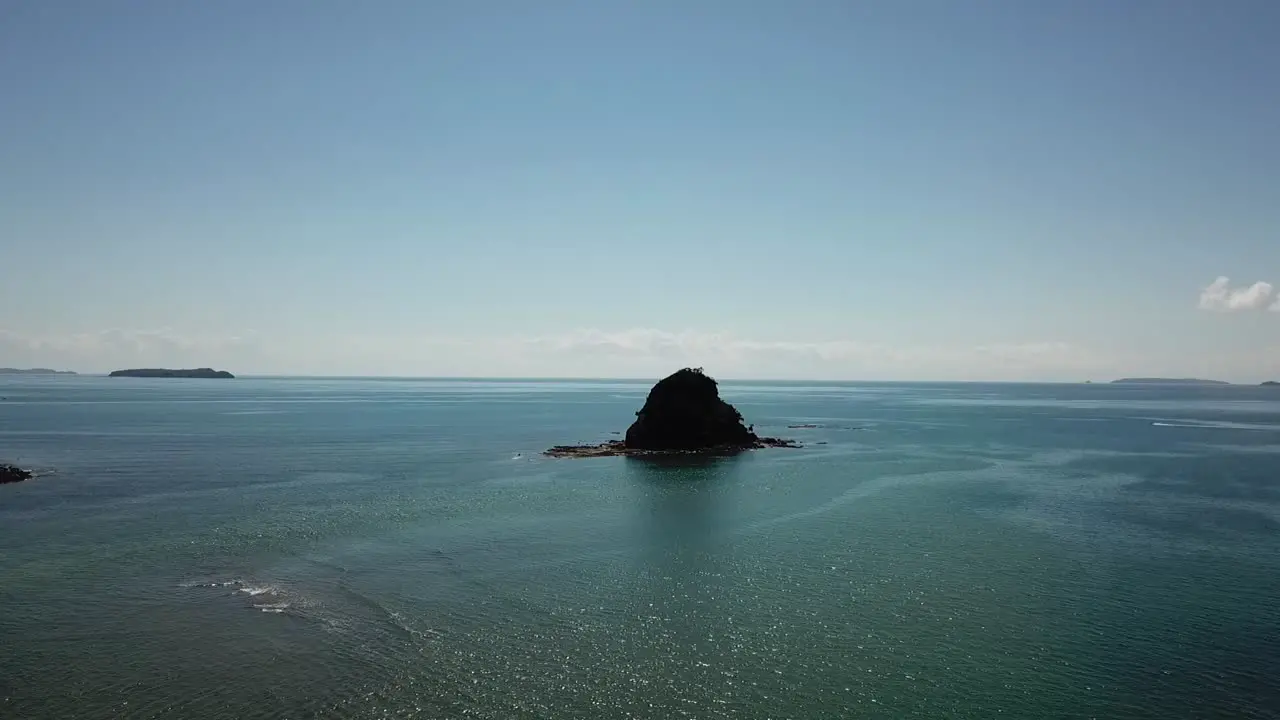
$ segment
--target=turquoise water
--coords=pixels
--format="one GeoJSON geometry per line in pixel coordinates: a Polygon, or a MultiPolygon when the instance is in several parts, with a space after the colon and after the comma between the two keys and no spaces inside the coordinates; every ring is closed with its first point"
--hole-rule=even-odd
{"type": "Polygon", "coordinates": [[[1260,387],[722,384],[722,392],[764,434],[798,438],[806,448],[762,450],[732,459],[671,465],[616,458],[552,461],[537,454],[551,444],[601,441],[626,428],[648,385],[628,383],[250,379],[211,381],[23,377],[0,379],[0,457],[50,472],[26,483],[0,487],[0,718],[721,718],[1276,718],[1280,705],[1280,392],[1260,387]]]}

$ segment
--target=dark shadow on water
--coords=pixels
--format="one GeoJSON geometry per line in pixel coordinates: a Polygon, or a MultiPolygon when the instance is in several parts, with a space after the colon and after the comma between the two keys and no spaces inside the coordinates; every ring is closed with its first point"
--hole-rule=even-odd
{"type": "Polygon", "coordinates": [[[706,549],[724,526],[725,503],[739,474],[740,458],[735,456],[721,457],[695,456],[656,456],[637,458],[627,458],[625,462],[626,474],[630,481],[637,484],[642,499],[637,509],[642,545],[656,558],[664,554],[706,549]]]}
{"type": "Polygon", "coordinates": [[[677,480],[700,481],[722,477],[741,461],[742,453],[734,454],[712,455],[690,454],[638,456],[630,456],[625,458],[629,470],[633,470],[640,479],[649,481],[668,482],[677,480]],[[682,471],[701,471],[687,473],[682,471]]]}
{"type": "Polygon", "coordinates": [[[711,653],[707,638],[724,636],[734,574],[731,518],[744,467],[741,456],[671,456],[626,459],[626,475],[638,491],[634,526],[637,530],[635,556],[640,614],[661,625],[663,631],[652,635],[673,645],[660,649],[664,653],[688,654],[693,657],[711,653]]]}

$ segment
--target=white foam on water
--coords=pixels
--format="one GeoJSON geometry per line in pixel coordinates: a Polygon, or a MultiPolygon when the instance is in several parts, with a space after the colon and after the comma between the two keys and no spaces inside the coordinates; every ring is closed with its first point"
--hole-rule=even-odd
{"type": "Polygon", "coordinates": [[[178,587],[185,588],[218,588],[235,586],[239,586],[244,583],[238,579],[224,581],[185,581],[178,583],[178,587]]]}
{"type": "Polygon", "coordinates": [[[289,597],[284,591],[275,585],[260,583],[254,583],[238,578],[227,580],[198,580],[180,582],[178,587],[221,590],[230,590],[227,597],[247,597],[249,609],[254,609],[267,613],[282,613],[296,605],[296,598],[289,597]]]}
{"type": "Polygon", "coordinates": [[[405,618],[403,614],[397,611],[387,610],[383,610],[394,625],[409,635],[421,639],[429,639],[443,637],[443,632],[431,628],[420,628],[416,627],[405,618]]]}
{"type": "Polygon", "coordinates": [[[1153,421],[1151,426],[1164,427],[1227,430],[1272,431],[1280,431],[1280,425],[1255,423],[1245,423],[1224,421],[1192,420],[1193,421],[1179,422],[1153,421]]]}
{"type": "Polygon", "coordinates": [[[1213,450],[1240,453],[1264,453],[1275,454],[1280,453],[1280,444],[1254,445],[1214,444],[1204,444],[1203,447],[1213,450]]]}

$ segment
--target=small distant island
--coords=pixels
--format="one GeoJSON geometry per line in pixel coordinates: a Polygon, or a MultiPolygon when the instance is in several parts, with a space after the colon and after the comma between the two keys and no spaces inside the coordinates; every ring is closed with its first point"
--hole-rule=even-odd
{"type": "Polygon", "coordinates": [[[1261,383],[1261,386],[1280,386],[1280,381],[1265,381],[1261,383]]]}
{"type": "Polygon", "coordinates": [[[1123,378],[1112,381],[1112,384],[1164,384],[1193,385],[1228,385],[1228,382],[1215,380],[1192,378],[1123,378]]]}
{"type": "Polygon", "coordinates": [[[0,375],[10,375],[14,374],[29,375],[76,375],[74,371],[57,370],[45,368],[31,368],[27,369],[11,368],[0,368],[0,375]]]}
{"type": "Polygon", "coordinates": [[[234,375],[229,372],[208,368],[186,369],[161,369],[150,368],[146,369],[131,369],[112,371],[108,377],[161,378],[186,378],[209,379],[233,379],[234,375]]]}

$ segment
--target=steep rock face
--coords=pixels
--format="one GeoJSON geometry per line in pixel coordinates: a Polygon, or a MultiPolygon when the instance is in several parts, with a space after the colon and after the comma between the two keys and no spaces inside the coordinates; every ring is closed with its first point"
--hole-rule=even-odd
{"type": "Polygon", "coordinates": [[[719,398],[716,381],[703,373],[701,368],[685,368],[658,382],[651,390],[643,406],[622,440],[612,440],[596,445],[557,445],[543,452],[551,457],[649,457],[676,454],[730,455],[741,451],[769,447],[801,447],[792,440],[757,436],[750,427],[744,426],[742,415],[731,405],[719,398]]]}
{"type": "Polygon", "coordinates": [[[639,450],[692,450],[720,447],[751,447],[760,439],[744,425],[742,416],[734,407],[720,398],[716,381],[698,369],[685,368],[659,381],[651,390],[635,421],[626,432],[624,443],[627,448],[639,450]]]}

